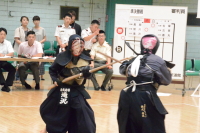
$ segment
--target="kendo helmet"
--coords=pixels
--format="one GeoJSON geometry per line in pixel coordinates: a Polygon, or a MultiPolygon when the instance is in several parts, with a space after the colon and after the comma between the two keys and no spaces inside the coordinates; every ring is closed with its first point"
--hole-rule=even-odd
{"type": "Polygon", "coordinates": [[[148,35],[144,35],[141,39],[140,45],[141,47],[141,54],[152,54],[150,53],[155,54],[157,52],[160,42],[159,40],[155,35],[151,34],[146,34],[148,35]]]}
{"type": "Polygon", "coordinates": [[[68,44],[67,50],[71,51],[71,52],[73,56],[79,56],[82,52],[84,50],[84,46],[85,42],[84,41],[79,35],[75,34],[73,35],[71,35],[69,39],[68,44]]]}

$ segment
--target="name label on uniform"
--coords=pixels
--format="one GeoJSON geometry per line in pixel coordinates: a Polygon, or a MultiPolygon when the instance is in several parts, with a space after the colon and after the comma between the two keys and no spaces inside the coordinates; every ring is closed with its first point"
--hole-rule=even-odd
{"type": "Polygon", "coordinates": [[[141,104],[141,109],[142,117],[147,117],[146,108],[146,104],[142,105],[141,104]]]}
{"type": "Polygon", "coordinates": [[[60,88],[61,95],[59,104],[62,105],[67,105],[68,103],[68,95],[70,91],[70,88],[60,88]]]}

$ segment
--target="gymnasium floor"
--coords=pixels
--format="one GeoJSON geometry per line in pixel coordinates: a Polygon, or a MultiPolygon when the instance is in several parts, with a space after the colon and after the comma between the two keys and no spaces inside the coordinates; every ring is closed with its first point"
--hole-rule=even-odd
{"type": "MultiPolygon", "coordinates": [[[[15,84],[10,93],[0,91],[0,133],[39,133],[45,126],[40,116],[39,111],[39,107],[40,105],[46,97],[48,91],[48,87],[51,83],[49,76],[46,71],[45,77],[45,81],[41,81],[41,90],[37,91],[33,90],[26,90],[18,84],[15,84]]],[[[160,87],[159,92],[167,93],[171,93],[171,96],[160,96],[162,101],[169,113],[166,117],[166,127],[167,133],[200,133],[200,99],[190,96],[193,91],[187,91],[185,97],[182,98],[181,91],[175,88],[182,88],[182,85],[176,85],[172,84],[167,87],[160,87]]],[[[93,99],[88,100],[95,113],[95,119],[97,127],[97,133],[118,133],[118,129],[116,117],[117,111],[117,106],[120,90],[125,86],[123,81],[113,80],[114,90],[105,92],[101,91],[96,91],[92,90],[92,84],[90,81],[90,87],[88,91],[92,98],[93,99]]],[[[34,88],[34,82],[32,79],[32,75],[28,75],[28,81],[34,88]]],[[[194,78],[193,87],[196,87],[198,84],[198,78],[194,78]]],[[[97,80],[101,83],[103,76],[98,74],[97,80]]]]}

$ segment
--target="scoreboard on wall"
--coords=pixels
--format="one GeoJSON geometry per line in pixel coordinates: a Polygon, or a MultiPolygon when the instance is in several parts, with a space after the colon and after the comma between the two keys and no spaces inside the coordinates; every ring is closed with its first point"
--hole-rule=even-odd
{"type": "MultiPolygon", "coordinates": [[[[125,42],[129,42],[131,46],[136,52],[140,53],[140,43],[141,37],[147,34],[153,34],[158,37],[160,41],[160,45],[158,50],[156,54],[161,57],[165,60],[175,63],[176,65],[172,70],[173,79],[183,80],[184,63],[185,51],[185,37],[186,31],[187,11],[187,7],[181,7],[159,6],[152,6],[136,5],[132,5],[116,4],[115,17],[115,25],[113,51],[113,56],[118,59],[129,57],[135,55],[125,44],[125,42]]],[[[113,66],[114,74],[119,74],[119,68],[120,64],[116,64],[113,66]]]]}

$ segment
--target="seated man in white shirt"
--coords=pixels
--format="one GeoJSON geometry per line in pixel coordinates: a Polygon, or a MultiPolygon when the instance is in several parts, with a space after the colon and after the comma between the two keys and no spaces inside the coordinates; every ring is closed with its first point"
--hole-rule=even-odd
{"type": "MultiPolygon", "coordinates": [[[[91,61],[91,62],[90,66],[95,68],[98,67],[99,67],[106,64],[106,63],[110,64],[111,63],[111,59],[106,57],[105,56],[98,53],[96,52],[99,51],[107,55],[111,56],[111,48],[109,44],[105,41],[106,35],[105,37],[105,32],[102,30],[100,30],[98,35],[97,36],[98,42],[97,42],[94,44],[93,45],[90,53],[91,57],[94,61],[91,61]]],[[[98,84],[94,73],[91,78],[91,79],[93,83],[95,91],[96,90],[102,89],[100,90],[105,91],[107,90],[105,89],[107,84],[111,78],[113,73],[112,66],[108,66],[107,68],[100,69],[102,72],[106,74],[106,75],[100,88],[98,84]]]]}
{"type": "MultiPolygon", "coordinates": [[[[29,41],[24,42],[19,45],[18,54],[19,57],[26,57],[24,58],[31,57],[42,57],[43,51],[41,43],[37,41],[35,41],[36,36],[34,31],[29,31],[27,34],[27,40],[29,41]]],[[[38,90],[40,89],[40,85],[39,84],[40,80],[39,75],[39,63],[37,62],[21,62],[19,65],[18,71],[19,71],[20,80],[23,86],[24,84],[26,88],[27,89],[31,89],[31,86],[25,82],[25,79],[27,75],[26,72],[29,68],[31,70],[36,83],[35,89],[38,90]]]]}
{"type": "MultiPolygon", "coordinates": [[[[0,61],[0,85],[4,85],[1,90],[4,91],[9,92],[10,90],[9,86],[12,86],[13,85],[14,77],[15,79],[15,74],[16,70],[12,64],[6,61],[0,61]],[[8,77],[7,75],[6,81],[2,73],[2,69],[6,70],[8,73],[8,77]]],[[[13,56],[14,51],[12,47],[11,42],[10,42],[5,39],[7,34],[7,30],[4,28],[0,28],[0,57],[9,56],[13,56]]]]}

